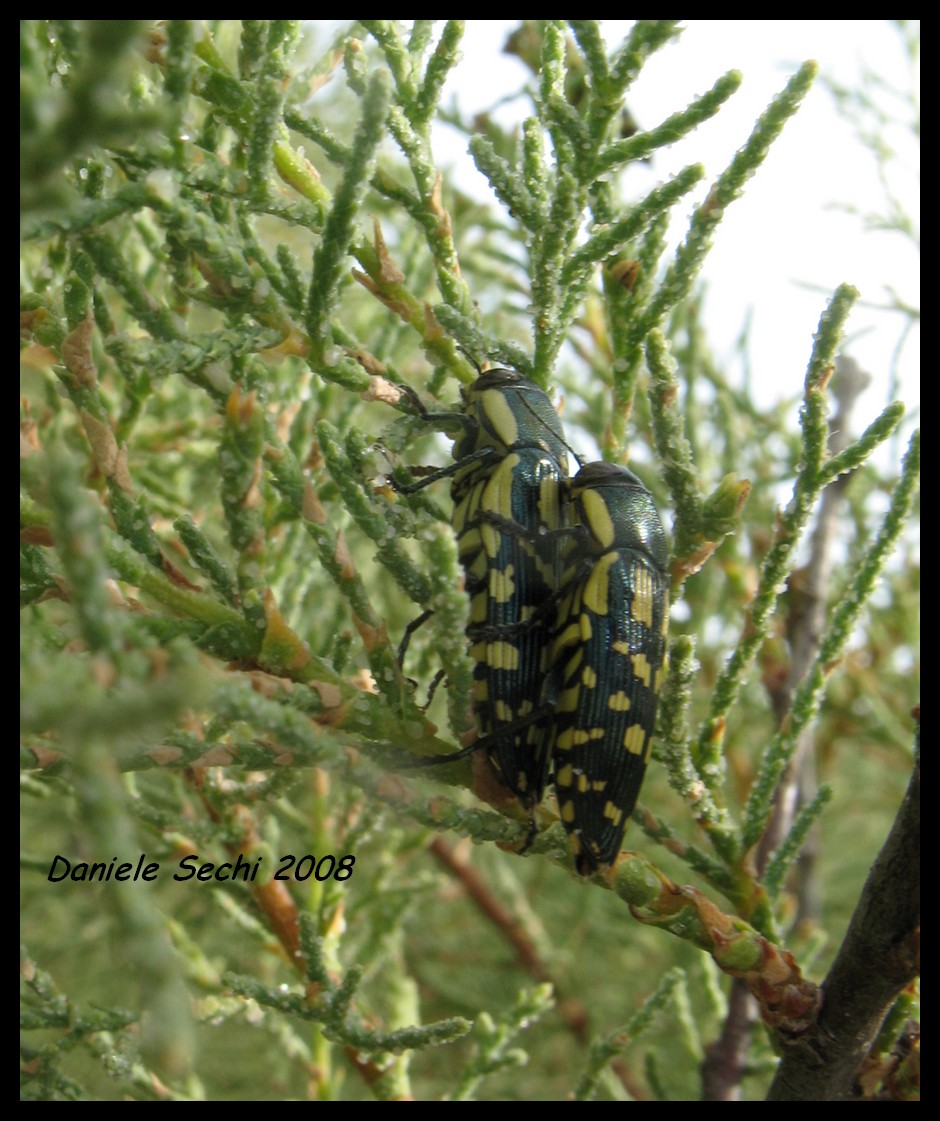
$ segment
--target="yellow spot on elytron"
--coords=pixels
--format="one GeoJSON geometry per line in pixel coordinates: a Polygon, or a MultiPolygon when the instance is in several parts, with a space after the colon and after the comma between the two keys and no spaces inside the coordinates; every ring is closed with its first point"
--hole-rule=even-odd
{"type": "Polygon", "coordinates": [[[508,642],[494,642],[485,644],[485,663],[493,669],[514,670],[519,670],[519,650],[508,642]]]}
{"type": "Polygon", "coordinates": [[[460,538],[458,546],[459,555],[462,559],[475,553],[481,546],[479,527],[474,525],[466,525],[459,533],[460,538]]]}
{"type": "Polygon", "coordinates": [[[488,685],[485,679],[475,679],[472,688],[473,696],[476,701],[482,703],[488,699],[488,685]]]}
{"type": "Polygon", "coordinates": [[[651,628],[653,623],[653,615],[652,617],[654,593],[651,577],[648,570],[638,566],[634,566],[635,591],[630,610],[631,618],[651,628]]]}
{"type": "Polygon", "coordinates": [[[646,654],[638,653],[632,659],[634,674],[649,688],[652,678],[652,667],[645,655],[646,654]]]}
{"type": "Polygon", "coordinates": [[[557,529],[559,524],[558,501],[558,495],[559,491],[555,474],[546,474],[541,478],[539,488],[539,509],[542,520],[549,529],[557,529]]]}
{"type": "Polygon", "coordinates": [[[611,695],[608,699],[608,708],[612,711],[628,711],[631,707],[631,701],[628,695],[621,690],[616,693],[611,695]]]}
{"type": "Polygon", "coordinates": [[[508,603],[515,593],[515,577],[514,566],[510,565],[505,570],[492,569],[490,573],[489,588],[489,593],[494,601],[501,604],[508,603]]]}
{"type": "Polygon", "coordinates": [[[556,649],[560,651],[567,647],[579,642],[579,628],[577,624],[571,624],[565,628],[559,636],[556,642],[556,649]]]}
{"type": "Polygon", "coordinates": [[[587,793],[591,785],[587,775],[586,776],[582,771],[578,776],[577,788],[580,793],[587,793]]]}
{"type": "Polygon", "coordinates": [[[556,785],[561,786],[566,788],[571,786],[573,778],[573,769],[571,764],[567,764],[563,767],[556,770],[555,779],[556,785]]]}
{"type": "Polygon", "coordinates": [[[498,439],[507,446],[515,444],[518,439],[518,427],[512,410],[508,403],[504,394],[499,390],[488,390],[481,394],[482,410],[489,421],[498,439]]]}
{"type": "Polygon", "coordinates": [[[581,729],[574,729],[573,738],[573,745],[583,745],[590,742],[590,733],[581,729]]]}
{"type": "Polygon", "coordinates": [[[487,617],[487,599],[486,594],[482,592],[472,597],[471,601],[469,617],[470,622],[475,623],[481,623],[485,621],[487,617]]]}
{"type": "Polygon", "coordinates": [[[494,526],[484,523],[479,527],[481,539],[486,555],[493,559],[498,553],[501,542],[500,535],[494,526]]]}
{"type": "Polygon", "coordinates": [[[556,735],[553,746],[555,751],[569,751],[573,745],[573,729],[569,729],[556,735]]]}
{"type": "Polygon", "coordinates": [[[584,510],[586,523],[593,537],[605,548],[609,548],[613,545],[615,537],[615,528],[607,504],[599,494],[593,491],[587,490],[580,493],[580,500],[584,510]]]}
{"type": "Polygon", "coordinates": [[[576,647],[568,660],[565,664],[563,670],[563,679],[567,684],[576,680],[581,663],[583,659],[583,652],[581,647],[576,647]]]}
{"type": "Polygon", "coordinates": [[[609,579],[609,572],[611,567],[617,560],[616,554],[610,553],[597,560],[594,564],[584,586],[582,602],[587,609],[596,615],[603,616],[608,613],[609,579]]]}
{"type": "Polygon", "coordinates": [[[605,805],[604,810],[604,817],[610,820],[613,825],[618,826],[623,817],[623,813],[621,809],[616,806],[611,802],[608,801],[605,805]]]}
{"type": "Polygon", "coordinates": [[[494,706],[494,715],[497,720],[504,723],[512,722],[513,714],[511,707],[503,700],[498,700],[494,706]]]}
{"type": "Polygon", "coordinates": [[[611,650],[625,656],[629,655],[630,651],[628,643],[623,640],[619,640],[611,644],[611,650]]]}
{"type": "Polygon", "coordinates": [[[562,807],[560,815],[563,822],[572,823],[575,817],[575,813],[573,804],[569,802],[562,807]]]}
{"type": "Polygon", "coordinates": [[[488,513],[496,513],[505,518],[512,518],[513,476],[515,469],[520,463],[519,455],[512,454],[506,456],[499,464],[485,485],[481,506],[488,513]]]}
{"type": "Polygon", "coordinates": [[[478,581],[482,581],[486,575],[488,564],[486,556],[482,548],[476,555],[471,563],[465,566],[469,575],[478,581]]]}
{"type": "Polygon", "coordinates": [[[592,689],[596,686],[597,680],[597,673],[589,666],[585,666],[582,672],[581,679],[582,685],[587,688],[592,689]]]}
{"type": "Polygon", "coordinates": [[[647,735],[644,728],[641,724],[637,723],[628,728],[624,737],[624,746],[631,754],[640,755],[643,751],[646,744],[647,735]]]}

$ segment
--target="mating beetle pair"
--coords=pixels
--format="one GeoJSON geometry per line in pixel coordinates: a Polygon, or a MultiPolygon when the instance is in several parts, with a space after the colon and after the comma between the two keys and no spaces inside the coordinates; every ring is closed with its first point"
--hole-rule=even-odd
{"type": "Polygon", "coordinates": [[[602,462],[588,464],[570,479],[569,457],[574,458],[551,400],[535,383],[510,370],[486,371],[465,391],[464,430],[453,446],[453,521],[470,600],[468,638],[474,665],[474,712],[490,758],[507,786],[529,812],[540,802],[552,767],[559,807],[578,871],[586,876],[615,861],[645,773],[665,663],[668,616],[667,548],[664,532],[650,493],[630,470],[602,462]]]}

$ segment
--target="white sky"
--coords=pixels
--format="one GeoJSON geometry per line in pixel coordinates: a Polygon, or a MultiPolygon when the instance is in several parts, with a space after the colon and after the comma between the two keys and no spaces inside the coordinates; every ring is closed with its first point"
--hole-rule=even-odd
{"type": "MultiPolygon", "coordinates": [[[[885,197],[873,159],[818,82],[774,146],[766,163],[719,225],[702,278],[707,285],[705,322],[717,361],[731,366],[733,345],[750,310],[753,383],[759,402],[799,395],[818,319],[832,290],[843,281],[854,284],[863,294],[847,325],[852,344],[846,348],[876,380],[855,414],[860,431],[888,401],[888,370],[901,333],[902,317],[867,305],[884,305],[890,288],[910,304],[919,308],[919,259],[912,242],[898,234],[865,232],[861,219],[832,210],[833,204],[850,204],[865,212],[886,213],[885,197]]],[[[822,74],[857,89],[863,66],[875,71],[890,87],[909,94],[913,83],[898,36],[885,21],[866,20],[689,20],[681,37],[651,58],[629,95],[628,104],[641,127],[651,127],[710,88],[721,74],[737,68],[745,75],[742,86],[711,121],[667,151],[656,152],[651,165],[631,171],[630,183],[638,198],[681,167],[698,160],[706,165],[706,178],[676,211],[674,240],[682,239],[692,207],[703,199],[709,185],[748,136],[758,116],[803,60],[816,59],[822,74]]],[[[463,43],[463,58],[445,88],[444,103],[454,96],[466,114],[486,109],[519,88],[529,74],[518,60],[501,52],[508,32],[518,21],[469,20],[463,43]]],[[[885,137],[896,152],[894,188],[919,231],[919,150],[909,131],[900,129],[885,137]]],[[[452,169],[461,188],[487,198],[488,186],[471,164],[464,138],[443,127],[435,136],[435,158],[452,169]]],[[[919,406],[919,330],[914,329],[900,359],[901,396],[910,411],[919,406]]],[[[521,96],[500,108],[498,118],[508,125],[532,111],[521,96]]],[[[629,21],[602,21],[603,33],[611,46],[621,41],[629,21]]],[[[883,101],[899,114],[909,113],[902,105],[883,101]]]]}

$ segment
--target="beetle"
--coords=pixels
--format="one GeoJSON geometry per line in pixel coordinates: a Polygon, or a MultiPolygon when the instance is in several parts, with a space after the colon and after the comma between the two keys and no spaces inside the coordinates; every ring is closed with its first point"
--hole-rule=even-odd
{"type": "Polygon", "coordinates": [[[668,612],[667,542],[651,493],[630,470],[603,461],[583,466],[570,484],[569,519],[556,621],[551,648],[552,675],[549,686],[553,709],[549,742],[559,809],[578,872],[586,877],[616,861],[649,761],[659,693],[665,676],[668,612]]]}
{"type": "MultiPolygon", "coordinates": [[[[456,415],[463,429],[453,444],[454,464],[405,489],[415,489],[448,474],[452,475],[453,523],[470,602],[467,636],[474,667],[473,706],[481,742],[470,750],[483,745],[504,783],[530,815],[541,800],[548,780],[550,713],[542,703],[544,678],[549,674],[554,603],[561,575],[562,534],[567,524],[566,488],[569,481],[569,454],[577,461],[567,442],[560,419],[548,395],[531,380],[509,369],[494,369],[482,373],[464,392],[464,411],[456,415]]],[[[427,419],[456,419],[454,414],[427,414],[427,419]]],[[[462,751],[439,760],[459,758],[462,751]]]]}

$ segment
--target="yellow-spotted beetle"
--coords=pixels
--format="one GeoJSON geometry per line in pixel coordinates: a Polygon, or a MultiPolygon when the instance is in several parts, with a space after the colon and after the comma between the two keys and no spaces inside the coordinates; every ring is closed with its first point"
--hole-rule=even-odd
{"type": "Polygon", "coordinates": [[[494,369],[483,373],[464,390],[464,411],[459,414],[426,414],[427,419],[459,421],[463,429],[453,445],[454,465],[402,490],[413,490],[446,475],[452,475],[453,523],[470,602],[467,636],[474,665],[473,705],[482,743],[506,786],[530,813],[541,800],[548,779],[550,711],[542,703],[544,680],[549,673],[555,598],[561,577],[561,555],[566,543],[559,531],[567,527],[566,500],[570,450],[557,412],[545,392],[532,381],[509,369],[494,369]]]}
{"type": "Polygon", "coordinates": [[[630,470],[600,461],[583,467],[571,482],[569,500],[570,529],[566,536],[564,564],[551,657],[553,667],[552,692],[551,754],[560,815],[566,829],[577,870],[585,876],[613,863],[620,851],[626,826],[634,809],[648,762],[659,694],[665,672],[668,607],[667,545],[663,527],[649,491],[630,470]]]}

